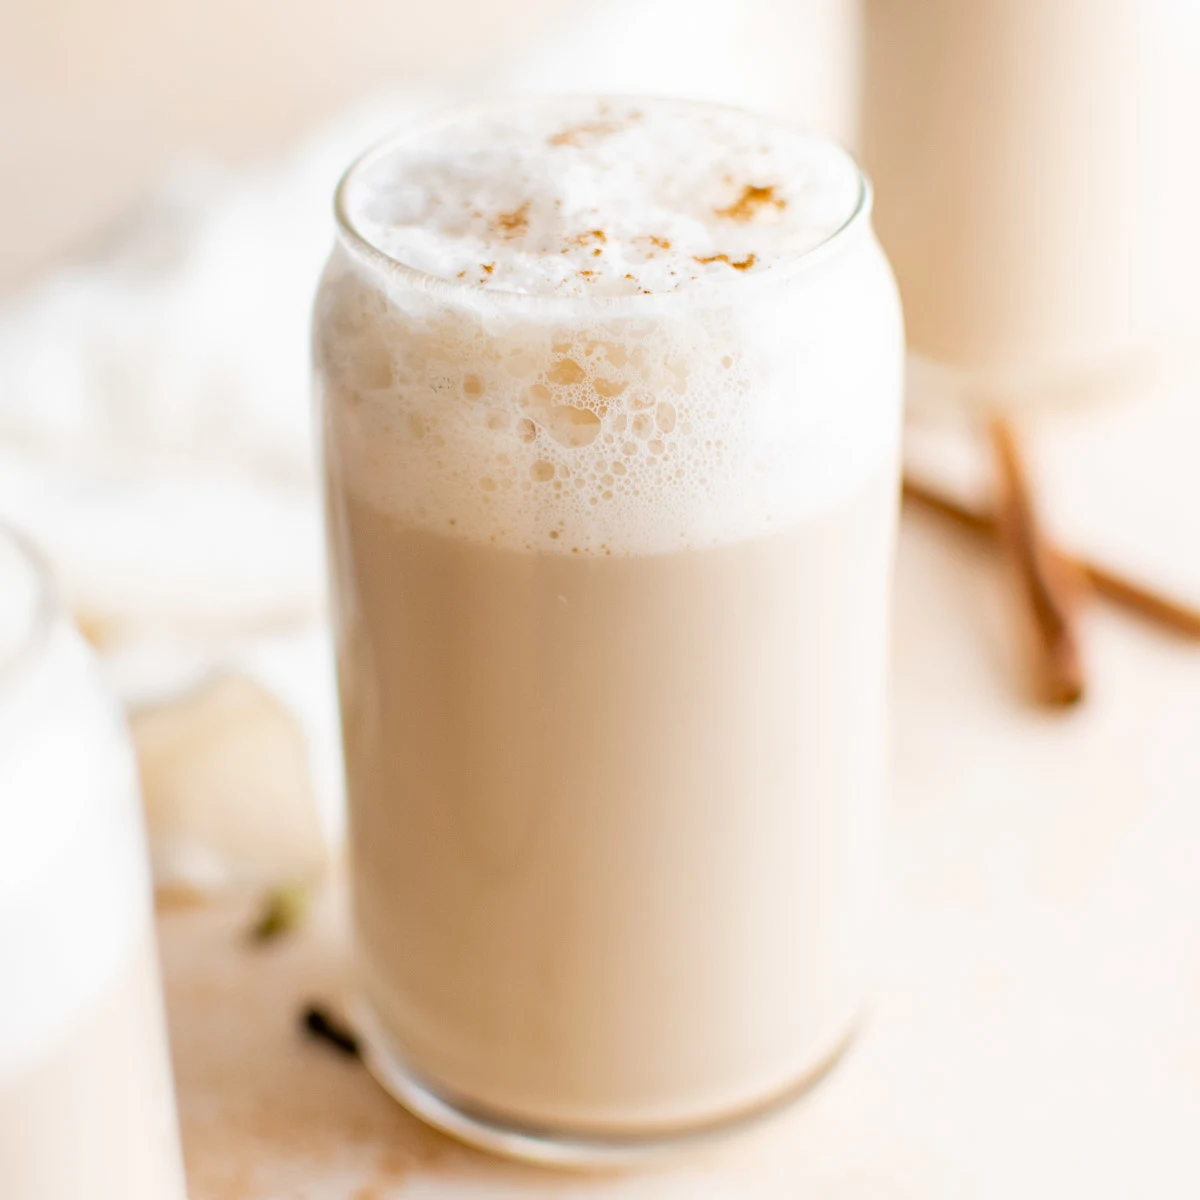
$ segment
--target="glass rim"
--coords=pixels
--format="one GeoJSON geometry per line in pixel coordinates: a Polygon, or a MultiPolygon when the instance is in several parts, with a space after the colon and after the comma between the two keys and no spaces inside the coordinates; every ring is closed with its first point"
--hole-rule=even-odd
{"type": "Polygon", "coordinates": [[[339,237],[357,257],[373,269],[435,298],[483,309],[534,314],[594,312],[633,316],[677,308],[698,307],[764,287],[816,267],[841,248],[850,235],[869,223],[873,200],[872,185],[852,153],[834,138],[780,118],[721,103],[662,96],[598,93],[556,93],[542,96],[519,95],[453,107],[383,137],[360,153],[343,173],[334,191],[333,209],[339,237]],[[854,200],[843,220],[815,244],[780,257],[762,270],[709,279],[667,292],[607,295],[529,293],[434,275],[385,253],[356,226],[347,192],[359,175],[400,146],[472,115],[584,99],[646,105],[664,102],[712,111],[742,114],[771,127],[788,131],[835,152],[851,172],[857,186],[854,200]]]}
{"type": "Polygon", "coordinates": [[[61,611],[61,601],[57,585],[47,559],[26,534],[7,520],[0,518],[0,542],[14,549],[16,558],[32,582],[34,595],[27,618],[9,651],[0,651],[0,698],[11,683],[35,660],[49,638],[50,632],[61,611]]]}

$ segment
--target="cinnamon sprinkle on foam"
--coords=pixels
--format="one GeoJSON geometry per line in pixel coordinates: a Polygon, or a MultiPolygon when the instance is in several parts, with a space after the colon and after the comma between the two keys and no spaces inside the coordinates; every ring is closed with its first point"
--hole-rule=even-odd
{"type": "Polygon", "coordinates": [[[753,253],[748,254],[745,258],[739,261],[731,261],[728,255],[724,253],[704,257],[694,256],[696,262],[705,265],[717,262],[722,262],[739,271],[745,271],[753,267],[757,260],[753,253]]]}
{"type": "Polygon", "coordinates": [[[501,213],[496,218],[496,226],[506,238],[515,238],[523,236],[528,231],[528,216],[531,202],[527,201],[513,212],[501,213]]]}
{"type": "Polygon", "coordinates": [[[745,185],[740,197],[726,208],[713,210],[717,216],[743,223],[751,222],[764,209],[771,207],[781,211],[786,205],[786,200],[775,195],[774,186],[761,187],[753,185],[745,185]]]}

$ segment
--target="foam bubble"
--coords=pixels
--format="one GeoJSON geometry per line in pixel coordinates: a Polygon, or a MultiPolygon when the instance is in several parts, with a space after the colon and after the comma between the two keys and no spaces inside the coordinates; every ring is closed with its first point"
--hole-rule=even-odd
{"type": "Polygon", "coordinates": [[[534,102],[445,124],[369,157],[346,182],[346,213],[379,251],[427,275],[415,277],[351,243],[334,253],[319,293],[315,327],[316,377],[325,402],[327,449],[344,486],[375,508],[425,528],[510,548],[555,553],[644,554],[717,544],[766,532],[846,497],[894,453],[898,429],[902,337],[895,285],[864,219],[839,235],[821,258],[802,258],[841,228],[859,207],[861,180],[851,160],[832,144],[736,112],[667,101],[534,102]],[[457,278],[479,256],[493,269],[457,278]]]}

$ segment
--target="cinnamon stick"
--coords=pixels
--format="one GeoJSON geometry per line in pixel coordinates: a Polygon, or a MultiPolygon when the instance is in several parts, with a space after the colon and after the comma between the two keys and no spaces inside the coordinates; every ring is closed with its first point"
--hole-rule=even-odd
{"type": "MultiPolygon", "coordinates": [[[[1097,594],[1129,613],[1174,634],[1190,639],[1200,640],[1200,609],[1164,595],[1105,566],[1084,558],[1066,555],[1060,551],[1063,560],[1080,573],[1097,594]]],[[[965,530],[978,535],[993,537],[997,532],[995,514],[971,507],[925,482],[906,474],[904,481],[904,496],[907,501],[947,519],[965,530]]]]}
{"type": "Polygon", "coordinates": [[[1045,536],[1040,523],[1020,450],[1012,426],[999,416],[990,422],[989,432],[999,474],[999,485],[996,515],[999,537],[1017,574],[1020,590],[1035,636],[1037,686],[1044,702],[1063,707],[1077,703],[1084,695],[1084,673],[1075,624],[1075,599],[1066,570],[1045,536]]]}

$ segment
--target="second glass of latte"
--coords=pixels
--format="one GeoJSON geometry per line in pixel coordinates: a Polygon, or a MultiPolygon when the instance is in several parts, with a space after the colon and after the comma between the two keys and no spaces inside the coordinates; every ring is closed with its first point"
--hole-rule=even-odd
{"type": "Polygon", "coordinates": [[[574,98],[518,101],[460,113],[373,149],[350,168],[337,193],[338,238],[317,296],[314,337],[346,767],[359,1013],[369,1064],[386,1087],[422,1117],[474,1143],[521,1158],[573,1165],[619,1163],[739,1126],[797,1097],[837,1056],[855,1027],[868,985],[883,795],[888,598],[897,502],[903,332],[896,289],[870,227],[870,189],[851,158],[828,141],[740,111],[659,99],[574,98]]]}

